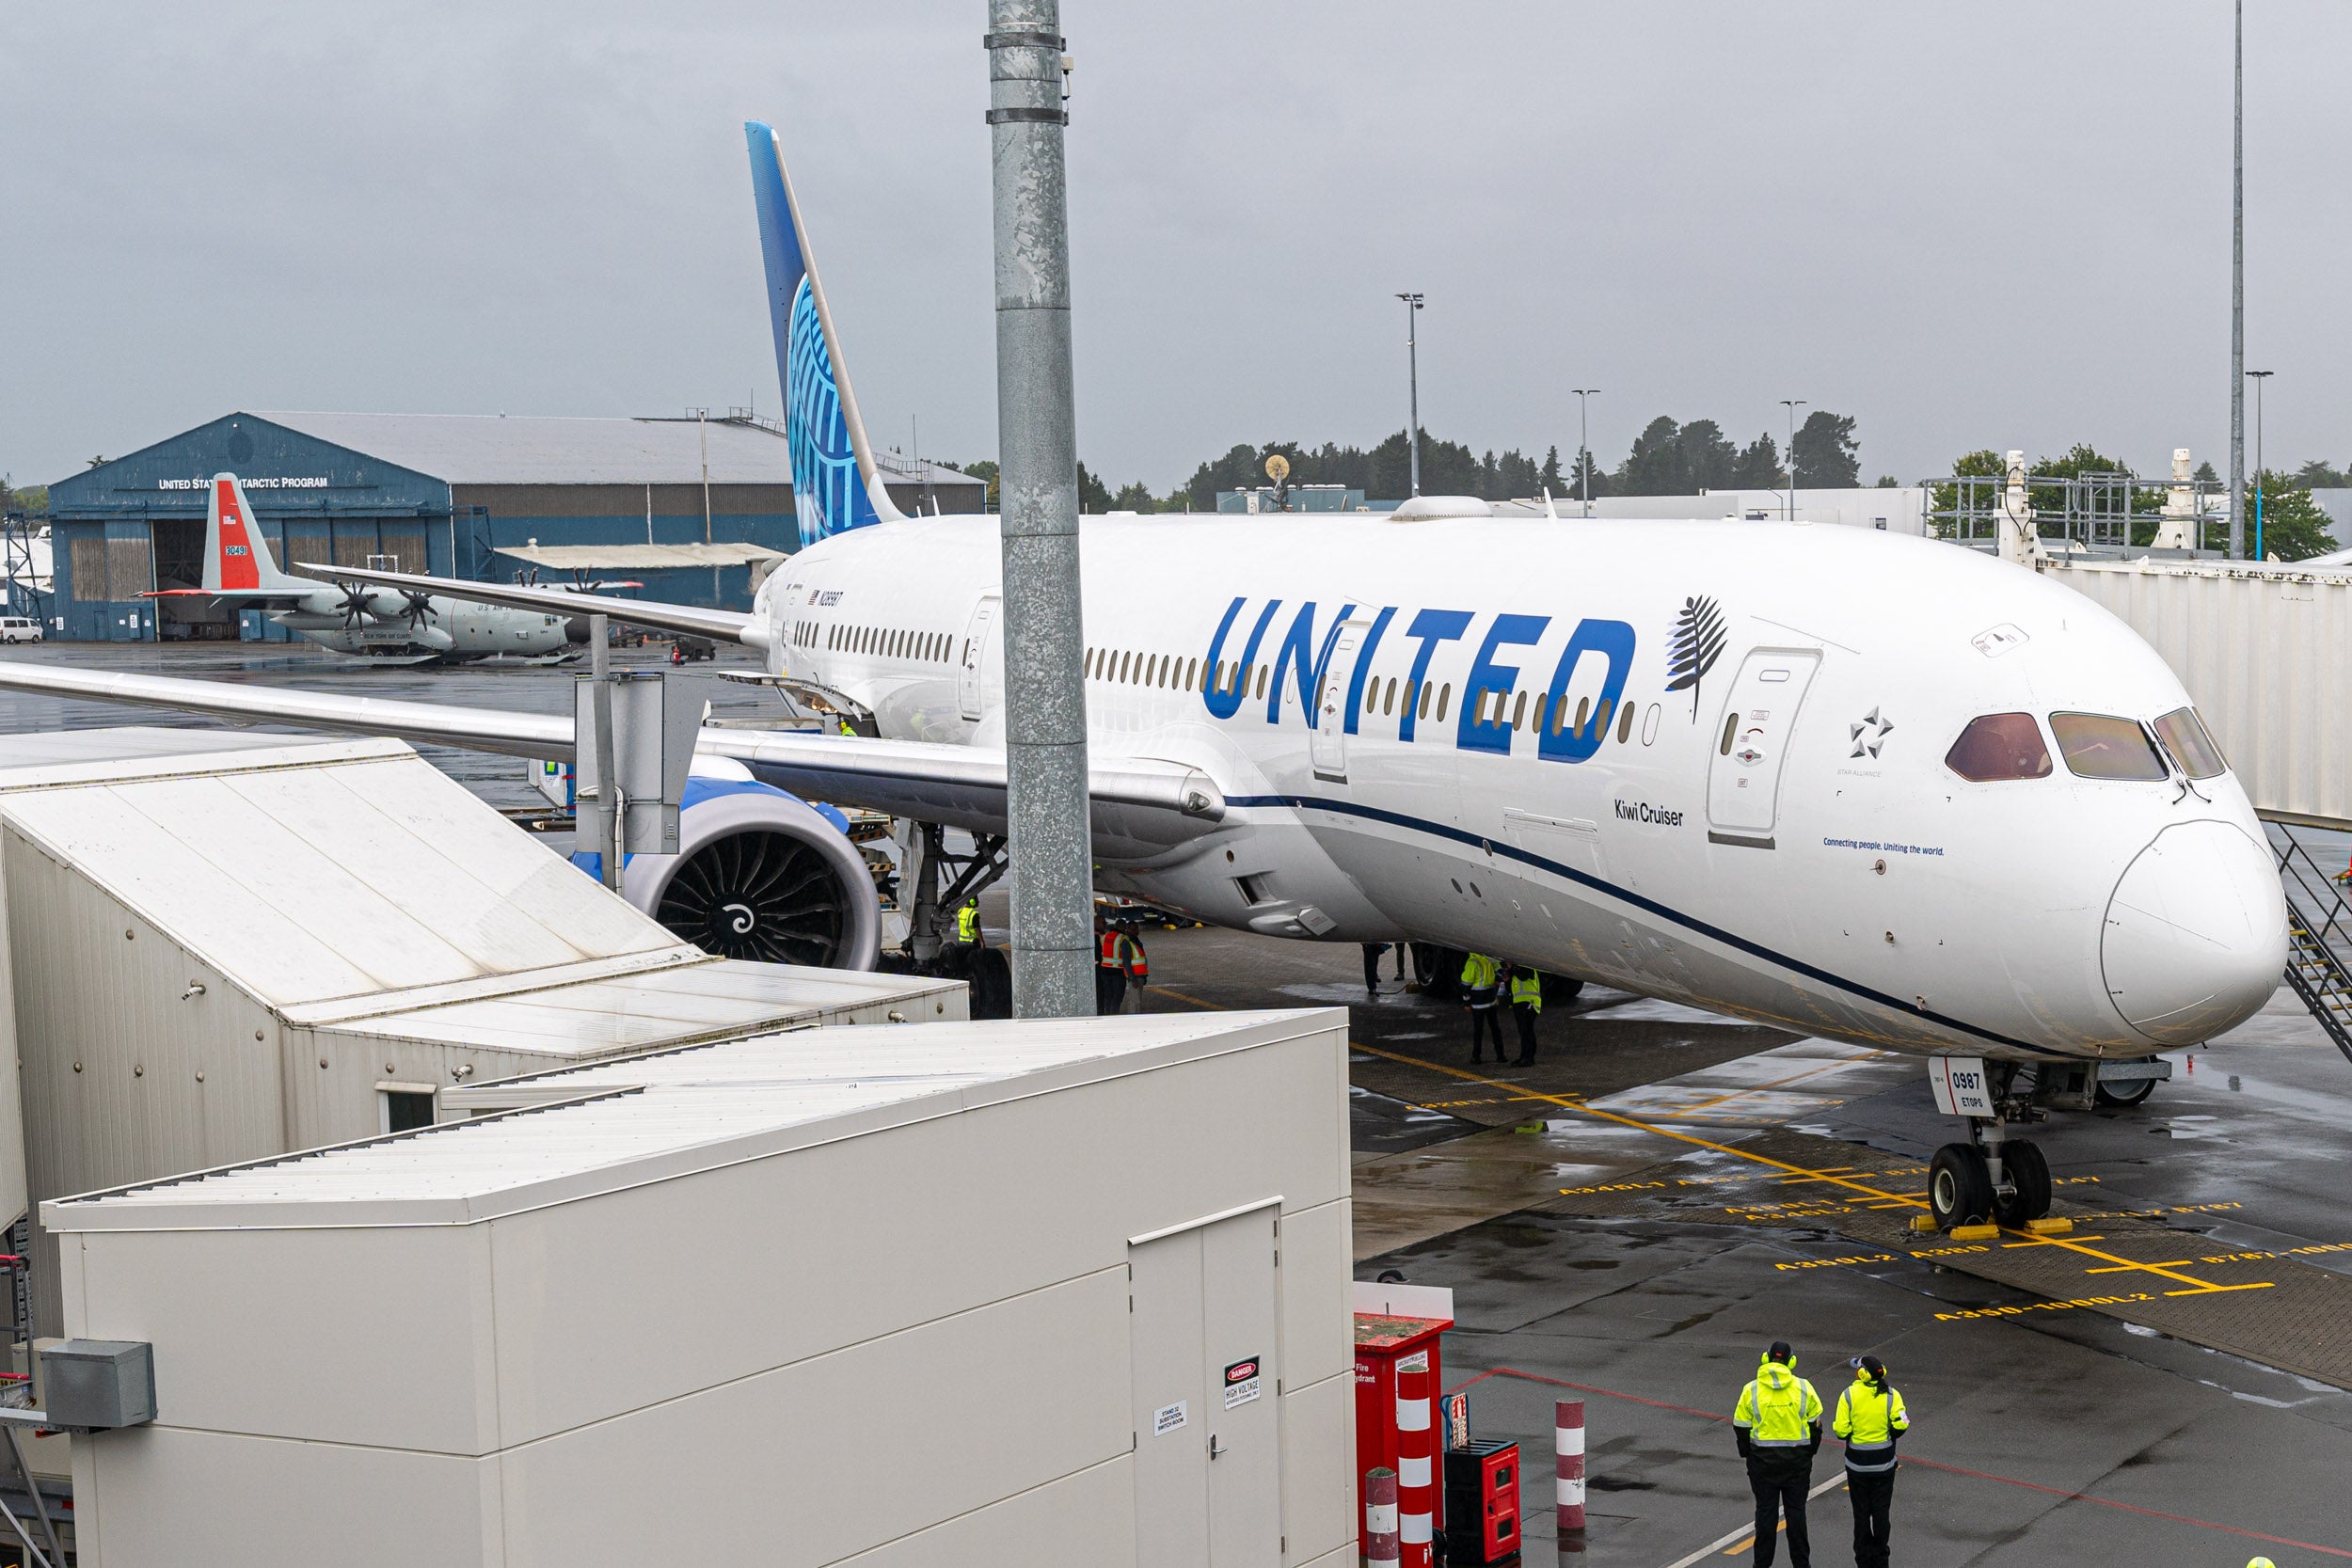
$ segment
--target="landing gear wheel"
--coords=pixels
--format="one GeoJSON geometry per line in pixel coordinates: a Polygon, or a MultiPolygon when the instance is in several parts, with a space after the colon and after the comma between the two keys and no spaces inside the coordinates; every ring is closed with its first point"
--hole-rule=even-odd
{"type": "Polygon", "coordinates": [[[2105,1082],[2095,1085],[2093,1094],[2094,1103],[2100,1108],[2120,1109],[2134,1108],[2145,1102],[2154,1091],[2157,1081],[2153,1079],[2143,1079],[2131,1084],[2129,1087],[2110,1088],[2105,1082]]]}
{"type": "Polygon", "coordinates": [[[2007,1199],[1996,1198],[1996,1220],[2005,1227],[2021,1227],[2028,1221],[2046,1217],[2052,1201],[2053,1184],[2046,1157],[2035,1143],[2013,1139],[2001,1145],[2004,1171],[2014,1192],[2007,1199]]]}
{"type": "Polygon", "coordinates": [[[970,987],[969,1008],[973,1019],[1009,1019],[1012,1015],[1012,990],[1009,961],[1001,949],[982,946],[973,951],[967,975],[970,987]]]}
{"type": "Polygon", "coordinates": [[[1938,1228],[1947,1230],[1957,1226],[1983,1223],[1993,1216],[1994,1196],[1988,1168],[1982,1154],[1967,1144],[1949,1144],[1939,1148],[1931,1160],[1928,1187],[1931,1212],[1938,1228]]]}

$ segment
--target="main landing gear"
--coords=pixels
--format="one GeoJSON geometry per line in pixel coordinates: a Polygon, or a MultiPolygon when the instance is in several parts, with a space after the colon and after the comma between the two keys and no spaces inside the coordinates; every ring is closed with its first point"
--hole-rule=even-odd
{"type": "Polygon", "coordinates": [[[1931,1214],[1938,1229],[1990,1222],[2015,1228],[2048,1215],[2054,1192],[2050,1167],[2037,1143],[2009,1135],[2010,1125],[2026,1126],[2046,1118],[2047,1113],[2017,1090],[2021,1064],[1937,1056],[1929,1066],[1940,1110],[1967,1118],[1969,1142],[1943,1145],[1931,1161],[1928,1192],[1931,1214]]]}

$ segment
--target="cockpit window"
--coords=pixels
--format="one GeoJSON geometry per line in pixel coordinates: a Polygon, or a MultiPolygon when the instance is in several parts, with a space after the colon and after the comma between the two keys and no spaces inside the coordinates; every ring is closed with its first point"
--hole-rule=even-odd
{"type": "Polygon", "coordinates": [[[2201,780],[2216,777],[2226,771],[2227,765],[2217,747],[2192,708],[2185,706],[2155,720],[2154,729],[2184,772],[2191,779],[2201,780]]]}
{"type": "Polygon", "coordinates": [[[1974,783],[2049,777],[2053,764],[2034,716],[2023,712],[1984,715],[1971,721],[1948,752],[1945,762],[1952,770],[1974,783]]]}
{"type": "Polygon", "coordinates": [[[2077,713],[2058,713],[2051,715],[2051,727],[2071,771],[2082,778],[2124,781],[2163,781],[2169,770],[2139,722],[2126,718],[2077,713]]]}

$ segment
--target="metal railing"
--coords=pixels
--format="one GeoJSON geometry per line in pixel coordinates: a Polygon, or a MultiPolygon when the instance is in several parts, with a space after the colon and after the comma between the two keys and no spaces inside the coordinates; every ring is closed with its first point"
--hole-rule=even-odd
{"type": "Polygon", "coordinates": [[[2352,1061],[2352,904],[2339,879],[2323,868],[2285,824],[2268,823],[2266,827],[2279,869],[2289,914],[2290,948],[2285,978],[2341,1053],[2352,1061]]]}

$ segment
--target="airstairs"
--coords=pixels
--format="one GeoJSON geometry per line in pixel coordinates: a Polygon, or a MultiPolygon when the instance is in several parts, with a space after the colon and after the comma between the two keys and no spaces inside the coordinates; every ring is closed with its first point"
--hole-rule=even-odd
{"type": "Polygon", "coordinates": [[[2270,845],[2277,858],[2288,909],[2290,945],[2285,978],[2343,1054],[2352,1060],[2352,900],[2346,897],[2345,885],[2326,870],[2283,824],[2267,824],[2270,845]]]}

